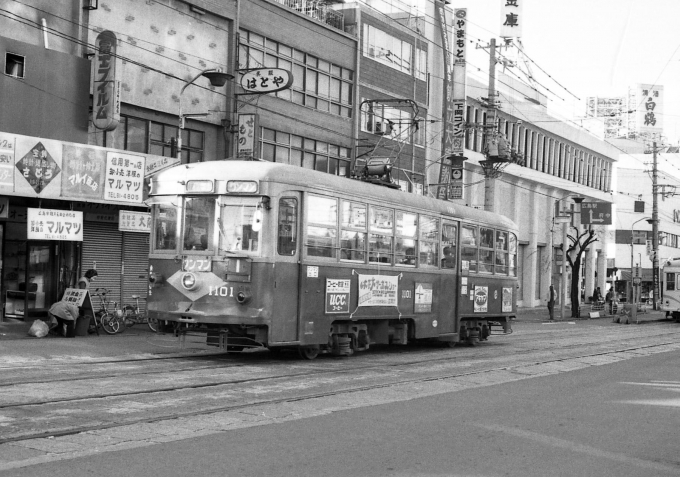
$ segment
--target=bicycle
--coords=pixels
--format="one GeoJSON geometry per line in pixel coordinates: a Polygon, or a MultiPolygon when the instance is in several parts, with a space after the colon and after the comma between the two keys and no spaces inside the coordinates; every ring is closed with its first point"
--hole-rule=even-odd
{"type": "Polygon", "coordinates": [[[105,288],[100,291],[99,287],[91,294],[100,298],[100,310],[94,313],[95,325],[96,330],[100,325],[107,334],[115,334],[120,331],[123,313],[118,307],[118,303],[114,301],[112,310],[109,309],[111,302],[106,295],[112,291],[105,288]]]}
{"type": "Polygon", "coordinates": [[[158,332],[158,324],[156,319],[148,317],[145,312],[140,311],[139,302],[140,295],[134,295],[130,296],[135,300],[135,305],[127,305],[123,308],[125,329],[138,324],[142,324],[146,323],[153,332],[158,332]]]}

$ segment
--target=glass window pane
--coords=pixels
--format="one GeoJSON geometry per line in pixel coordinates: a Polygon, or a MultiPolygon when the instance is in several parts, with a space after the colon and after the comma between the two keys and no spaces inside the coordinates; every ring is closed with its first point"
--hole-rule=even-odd
{"type": "Polygon", "coordinates": [[[149,138],[151,142],[163,142],[163,125],[159,123],[150,122],[149,127],[149,138]]]}
{"type": "Polygon", "coordinates": [[[334,258],[335,256],[335,247],[336,230],[325,227],[310,226],[307,227],[307,256],[334,258]]]}
{"type": "Polygon", "coordinates": [[[466,246],[472,246],[477,247],[477,228],[474,226],[463,226],[461,232],[462,232],[461,241],[461,245],[466,246]]]}
{"type": "Polygon", "coordinates": [[[479,252],[479,267],[478,271],[480,272],[493,273],[494,254],[494,250],[487,250],[481,249],[479,252]]]}
{"type": "Polygon", "coordinates": [[[278,50],[280,54],[287,57],[291,57],[292,55],[292,48],[282,44],[279,44],[279,50],[278,50]]]}
{"type": "Polygon", "coordinates": [[[325,98],[329,97],[330,87],[330,76],[323,74],[318,74],[318,87],[317,91],[320,96],[325,98]]]}
{"type": "Polygon", "coordinates": [[[365,262],[366,253],[365,252],[366,243],[365,236],[366,234],[362,232],[343,230],[341,233],[341,240],[340,244],[341,250],[341,260],[361,262],[365,262]]]}
{"type": "Polygon", "coordinates": [[[484,248],[494,248],[494,233],[493,229],[486,228],[482,227],[480,230],[480,246],[484,248]]]}
{"type": "Polygon", "coordinates": [[[370,207],[370,214],[369,218],[370,230],[373,231],[391,235],[393,234],[394,214],[394,210],[390,209],[375,207],[370,207]]]}
{"type": "Polygon", "coordinates": [[[305,70],[303,66],[298,64],[294,64],[292,72],[293,74],[293,81],[292,88],[299,90],[304,90],[305,70]]]}
{"type": "Polygon", "coordinates": [[[350,104],[351,92],[351,87],[350,83],[342,82],[341,87],[341,92],[340,101],[345,104],[350,104]]]}
{"type": "Polygon", "coordinates": [[[315,155],[315,154],[306,152],[305,154],[304,152],[303,163],[303,167],[306,168],[310,169],[314,169],[315,155]]]}
{"type": "Polygon", "coordinates": [[[333,78],[330,81],[330,96],[331,100],[336,101],[340,101],[341,93],[341,81],[337,79],[333,78]]]}
{"type": "Polygon", "coordinates": [[[497,231],[496,234],[496,249],[499,250],[503,250],[507,251],[508,249],[508,232],[497,231]]]}
{"type": "Polygon", "coordinates": [[[276,142],[279,144],[289,145],[290,141],[290,134],[277,131],[276,134],[276,142]]]}
{"type": "Polygon", "coordinates": [[[422,240],[418,242],[419,250],[419,266],[422,268],[436,268],[439,266],[438,253],[438,242],[421,241],[422,240]]]}
{"type": "Polygon", "coordinates": [[[328,198],[314,195],[310,195],[308,203],[309,204],[308,217],[308,221],[312,223],[336,226],[337,222],[337,200],[332,198],[328,198]]]}
{"type": "Polygon", "coordinates": [[[305,54],[299,50],[293,50],[293,58],[297,61],[304,62],[305,60],[305,54]]]}
{"type": "Polygon", "coordinates": [[[302,166],[302,151],[293,149],[290,152],[290,164],[296,166],[302,166]]]}
{"type": "Polygon", "coordinates": [[[276,138],[276,131],[271,129],[266,128],[262,128],[263,139],[267,141],[269,141],[274,142],[276,138]]]}
{"type": "MultiPolygon", "coordinates": [[[[477,248],[472,248],[463,246],[461,250],[461,258],[462,262],[466,262],[467,262],[468,266],[468,270],[472,272],[477,272],[477,248]]],[[[463,269],[466,265],[463,263],[463,269]]]]}
{"type": "Polygon", "coordinates": [[[446,223],[442,225],[442,239],[441,243],[442,249],[442,268],[456,268],[456,245],[457,229],[456,225],[446,223]]]}
{"type": "Polygon", "coordinates": [[[264,52],[250,47],[249,52],[249,61],[248,59],[249,68],[258,68],[264,66],[264,52]]]}
{"type": "Polygon", "coordinates": [[[324,153],[328,153],[328,143],[320,141],[317,141],[316,144],[316,152],[324,153]]]}
{"type": "Polygon", "coordinates": [[[277,57],[273,55],[269,54],[266,54],[265,58],[265,62],[264,66],[266,67],[275,68],[277,67],[277,57]]]}
{"type": "Polygon", "coordinates": [[[407,266],[415,266],[416,260],[415,250],[416,242],[414,239],[398,237],[396,238],[395,255],[395,264],[407,266]]]}
{"type": "Polygon", "coordinates": [[[318,72],[311,70],[307,70],[305,88],[306,93],[316,94],[317,90],[317,78],[318,72]]]}
{"type": "Polygon", "coordinates": [[[342,201],[342,228],[349,227],[364,230],[366,229],[366,205],[347,201],[342,201]]]}
{"type": "Polygon", "coordinates": [[[127,137],[127,145],[126,150],[136,152],[147,153],[147,121],[133,118],[128,118],[127,137]]]}
{"type": "Polygon", "coordinates": [[[275,152],[275,162],[280,163],[289,164],[290,161],[289,150],[287,147],[281,146],[277,146],[275,152]]]}
{"type": "Polygon", "coordinates": [[[268,161],[273,162],[275,158],[275,146],[272,144],[263,143],[262,146],[262,159],[268,161]]]}
{"type": "Polygon", "coordinates": [[[163,203],[153,205],[154,211],[153,216],[155,221],[154,226],[153,248],[156,250],[167,250],[176,251],[177,215],[177,206],[170,203],[163,203]]]}
{"type": "Polygon", "coordinates": [[[249,50],[248,46],[241,44],[239,47],[239,69],[244,69],[248,68],[249,50]]]}
{"type": "Polygon", "coordinates": [[[293,198],[282,198],[279,202],[278,233],[278,237],[277,250],[279,255],[295,255],[297,244],[297,215],[298,213],[297,200],[293,198]]]}
{"type": "Polygon", "coordinates": [[[393,238],[389,236],[377,234],[369,234],[369,262],[391,264],[392,262],[392,244],[393,238]]]}
{"type": "Polygon", "coordinates": [[[324,60],[320,59],[318,61],[318,69],[325,72],[329,72],[330,70],[330,63],[324,60]]]}
{"type": "Polygon", "coordinates": [[[315,170],[323,172],[328,172],[328,158],[324,156],[318,155],[316,155],[315,166],[315,170]]]}
{"type": "Polygon", "coordinates": [[[300,136],[295,135],[291,135],[291,146],[294,147],[298,148],[302,148],[303,140],[304,139],[300,136]]]}
{"type": "Polygon", "coordinates": [[[340,77],[341,75],[341,69],[339,66],[335,65],[331,65],[331,73],[333,76],[340,77]]]}
{"type": "Polygon", "coordinates": [[[219,232],[219,246],[221,250],[247,252],[259,252],[259,227],[256,231],[253,226],[255,222],[254,218],[259,200],[255,198],[235,197],[226,197],[220,205],[220,218],[218,222],[219,232]]]}
{"type": "Polygon", "coordinates": [[[317,105],[317,101],[316,97],[310,96],[311,95],[306,95],[305,98],[305,105],[311,108],[312,108],[316,109],[317,105]]]}
{"type": "Polygon", "coordinates": [[[397,211],[396,216],[396,232],[398,236],[417,238],[417,214],[407,212],[397,211]]]}
{"type": "Polygon", "coordinates": [[[183,236],[183,251],[196,250],[208,250],[212,244],[213,230],[213,226],[215,219],[215,199],[212,197],[190,197],[185,199],[184,211],[183,236]]]}
{"type": "Polygon", "coordinates": [[[305,95],[299,92],[293,90],[292,95],[292,100],[294,103],[304,105],[305,103],[305,95]]]}
{"type": "Polygon", "coordinates": [[[495,270],[497,274],[507,275],[508,271],[508,254],[497,250],[496,255],[496,260],[495,264],[496,264],[495,270]]]}
{"type": "Polygon", "coordinates": [[[350,166],[349,162],[345,161],[338,161],[338,175],[344,177],[349,177],[350,175],[350,166]]]}
{"type": "Polygon", "coordinates": [[[422,215],[420,217],[420,227],[419,225],[420,239],[425,240],[432,242],[438,242],[439,226],[439,219],[422,215]]]}
{"type": "Polygon", "coordinates": [[[329,158],[328,161],[328,173],[333,175],[337,175],[338,171],[338,163],[337,159],[329,158]]]}
{"type": "Polygon", "coordinates": [[[313,56],[308,54],[306,57],[306,64],[310,66],[315,67],[317,66],[317,58],[313,56]]]}
{"type": "Polygon", "coordinates": [[[321,111],[329,111],[329,109],[330,103],[327,101],[319,99],[317,99],[316,104],[316,109],[320,110],[321,111]]]}
{"type": "Polygon", "coordinates": [[[264,46],[264,37],[263,37],[252,32],[249,32],[248,41],[252,44],[263,46],[264,46]]]}

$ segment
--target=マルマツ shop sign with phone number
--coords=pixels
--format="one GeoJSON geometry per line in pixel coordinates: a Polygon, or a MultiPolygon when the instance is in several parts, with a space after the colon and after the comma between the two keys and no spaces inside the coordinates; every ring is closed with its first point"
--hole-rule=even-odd
{"type": "Polygon", "coordinates": [[[49,240],[72,241],[83,241],[83,213],[80,211],[47,209],[27,208],[27,236],[28,240],[49,240]]]}

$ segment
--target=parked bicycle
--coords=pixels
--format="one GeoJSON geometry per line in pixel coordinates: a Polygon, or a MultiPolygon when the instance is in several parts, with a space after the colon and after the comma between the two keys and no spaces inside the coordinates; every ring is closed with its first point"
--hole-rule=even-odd
{"type": "Polygon", "coordinates": [[[119,308],[118,302],[112,301],[106,296],[111,292],[111,290],[97,288],[90,294],[98,297],[100,301],[100,310],[94,313],[95,326],[95,330],[98,330],[99,325],[108,334],[115,334],[119,332],[122,326],[123,320],[123,312],[119,308]]]}
{"type": "Polygon", "coordinates": [[[133,295],[131,296],[135,301],[135,305],[127,305],[123,308],[124,318],[124,327],[127,328],[134,326],[136,324],[147,324],[152,331],[157,332],[158,330],[158,324],[156,319],[148,317],[146,313],[141,310],[139,306],[139,295],[133,295]]]}

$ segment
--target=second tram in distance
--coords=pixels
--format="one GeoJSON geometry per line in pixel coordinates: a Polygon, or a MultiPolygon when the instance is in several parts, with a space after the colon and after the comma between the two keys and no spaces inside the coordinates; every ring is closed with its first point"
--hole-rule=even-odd
{"type": "Polygon", "coordinates": [[[516,313],[517,287],[517,230],[513,222],[503,216],[452,203],[289,165],[249,161],[216,161],[172,167],[153,176],[150,198],[152,209],[149,316],[174,324],[179,333],[205,332],[208,342],[232,351],[254,346],[276,350],[296,348],[304,359],[312,359],[320,353],[347,355],[367,348],[372,344],[405,344],[411,340],[432,339],[449,343],[485,341],[492,331],[511,333],[510,320],[516,313]]]}

